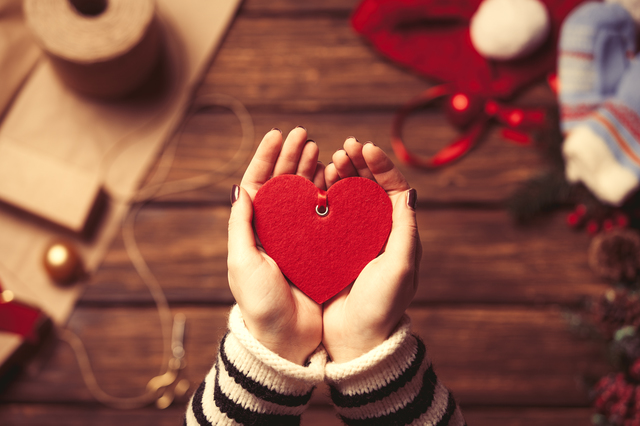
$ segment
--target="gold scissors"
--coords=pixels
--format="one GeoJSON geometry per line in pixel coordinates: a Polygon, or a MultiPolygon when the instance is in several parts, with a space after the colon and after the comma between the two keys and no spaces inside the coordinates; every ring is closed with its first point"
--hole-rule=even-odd
{"type": "Polygon", "coordinates": [[[186,318],[184,314],[179,313],[175,315],[173,323],[171,345],[172,358],[168,361],[168,370],[163,374],[152,378],[148,383],[146,388],[148,392],[156,394],[163,391],[156,401],[156,406],[160,409],[164,409],[170,406],[174,399],[184,396],[190,387],[190,382],[187,378],[180,379],[180,371],[186,367],[184,341],[186,318]]]}

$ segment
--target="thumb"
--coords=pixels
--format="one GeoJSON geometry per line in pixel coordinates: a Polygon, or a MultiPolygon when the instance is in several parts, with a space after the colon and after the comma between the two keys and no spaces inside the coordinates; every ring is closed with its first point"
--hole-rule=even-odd
{"type": "Polygon", "coordinates": [[[393,206],[392,223],[392,228],[390,233],[385,251],[385,255],[394,265],[402,265],[408,268],[414,268],[417,262],[416,256],[420,253],[420,242],[416,218],[415,207],[417,196],[416,189],[410,189],[398,195],[393,206]]]}
{"type": "Polygon", "coordinates": [[[228,227],[228,248],[229,264],[235,260],[239,261],[247,256],[247,250],[256,250],[256,242],[252,226],[253,208],[250,197],[246,190],[238,185],[233,185],[231,195],[232,207],[228,227]]]}

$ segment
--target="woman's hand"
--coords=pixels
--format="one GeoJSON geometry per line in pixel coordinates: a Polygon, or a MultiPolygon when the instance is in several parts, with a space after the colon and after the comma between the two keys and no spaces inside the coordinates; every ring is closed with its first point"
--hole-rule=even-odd
{"type": "Polygon", "coordinates": [[[252,226],[253,210],[252,202],[258,190],[270,177],[285,174],[297,174],[313,181],[321,188],[325,188],[324,168],[318,161],[318,147],[312,141],[308,141],[305,128],[299,127],[291,131],[284,143],[281,132],[275,129],[265,135],[243,177],[240,187],[234,185],[231,196],[232,206],[229,223],[228,270],[229,285],[242,313],[245,324],[251,334],[267,348],[290,361],[303,365],[310,354],[320,345],[322,337],[322,307],[316,303],[287,281],[277,265],[257,243],[252,226]]]}
{"type": "Polygon", "coordinates": [[[354,283],[324,304],[322,342],[334,362],[346,362],[366,353],[385,341],[391,334],[415,295],[418,283],[418,270],[422,252],[415,215],[416,191],[410,188],[405,178],[381,149],[370,143],[362,145],[350,137],[344,144],[344,148],[333,155],[333,162],[324,170],[327,188],[342,178],[357,176],[373,179],[385,189],[393,205],[393,224],[384,252],[365,267],[354,283]]]}

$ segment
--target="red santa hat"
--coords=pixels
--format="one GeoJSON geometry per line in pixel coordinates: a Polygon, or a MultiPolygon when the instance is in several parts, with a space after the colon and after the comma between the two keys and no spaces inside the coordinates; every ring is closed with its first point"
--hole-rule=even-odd
{"type": "Polygon", "coordinates": [[[509,60],[489,59],[478,52],[472,41],[470,25],[483,0],[364,0],[356,7],[351,21],[354,29],[365,37],[385,56],[427,77],[440,82],[451,83],[455,90],[485,97],[506,99],[522,88],[554,71],[556,67],[556,48],[560,27],[563,20],[582,0],[541,0],[548,12],[549,34],[540,47],[524,56],[509,60]]]}

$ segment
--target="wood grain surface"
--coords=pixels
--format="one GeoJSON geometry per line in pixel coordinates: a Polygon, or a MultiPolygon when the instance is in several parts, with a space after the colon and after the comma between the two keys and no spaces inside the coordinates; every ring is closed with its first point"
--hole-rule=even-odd
{"type": "MultiPolygon", "coordinates": [[[[566,314],[582,309],[589,298],[600,295],[607,286],[590,271],[586,257],[590,237],[565,226],[566,210],[550,214],[527,227],[516,226],[505,208],[505,201],[524,181],[545,171],[548,166],[534,147],[517,145],[503,140],[498,127],[491,127],[477,148],[461,161],[435,173],[400,167],[418,193],[418,219],[424,252],[420,270],[421,284],[409,312],[416,332],[424,339],[438,374],[459,400],[469,426],[589,425],[591,414],[587,383],[610,370],[602,345],[571,333],[566,314]]],[[[187,318],[185,374],[194,390],[212,365],[233,299],[227,284],[226,258],[230,187],[239,180],[261,136],[274,126],[286,131],[303,124],[321,149],[321,160],[326,163],[349,135],[374,142],[390,153],[389,135],[392,118],[396,109],[433,83],[382,58],[350,28],[349,17],[358,1],[246,0],[194,97],[194,105],[183,133],[175,136],[179,145],[167,180],[206,175],[214,183],[204,188],[163,196],[145,206],[136,219],[135,233],[140,250],[168,298],[173,312],[183,312],[187,318]],[[232,172],[218,173],[236,154],[242,133],[234,114],[206,100],[213,92],[233,96],[248,108],[257,130],[253,147],[239,153],[240,161],[232,172]]],[[[159,319],[149,292],[131,264],[120,235],[114,241],[99,270],[84,284],[85,292],[69,321],[69,328],[83,338],[99,384],[111,395],[126,397],[142,393],[148,380],[162,369],[162,339],[159,319]]],[[[58,340],[41,352],[28,369],[0,393],[0,425],[178,425],[186,403],[184,398],[164,411],[150,407],[123,412],[102,406],[88,393],[73,353],[67,344],[58,340]]],[[[411,115],[404,130],[409,147],[422,155],[432,154],[459,134],[448,123],[437,104],[411,115]]],[[[301,424],[309,426],[341,424],[329,404],[325,386],[318,388],[301,424]]],[[[556,101],[549,89],[540,83],[513,101],[518,104],[552,107],[556,101]]]]}

